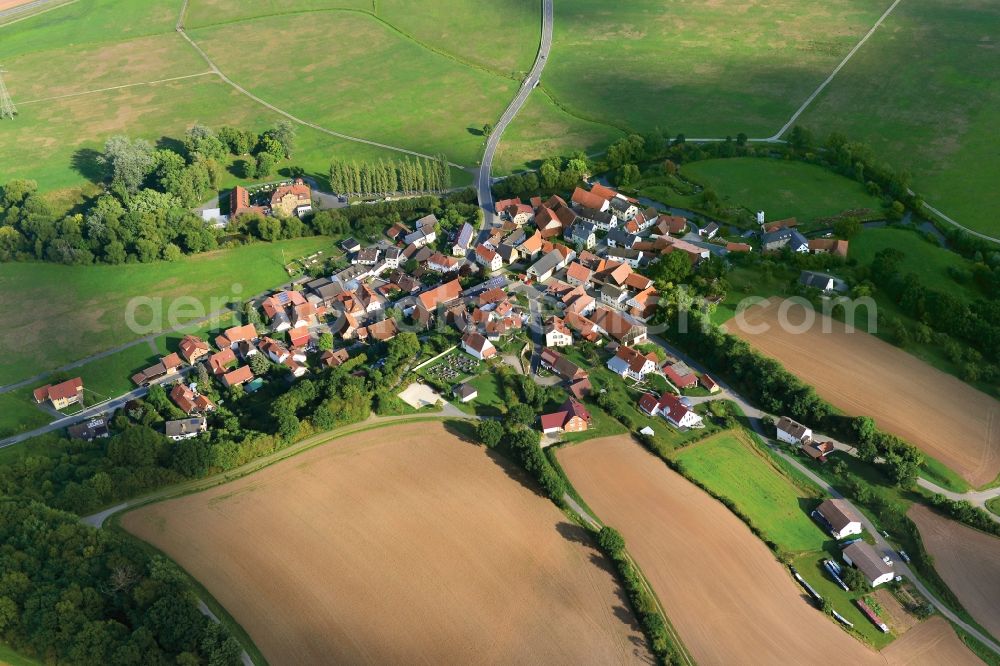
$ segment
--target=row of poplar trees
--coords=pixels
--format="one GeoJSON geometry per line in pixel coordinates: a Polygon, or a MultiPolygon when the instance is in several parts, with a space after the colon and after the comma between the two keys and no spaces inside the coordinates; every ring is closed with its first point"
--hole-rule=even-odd
{"type": "Polygon", "coordinates": [[[386,161],[381,159],[377,162],[334,161],[330,168],[330,183],[332,191],[340,194],[360,196],[383,196],[397,193],[410,194],[428,192],[439,192],[451,188],[451,172],[446,158],[442,155],[434,159],[420,158],[408,158],[386,161]]]}

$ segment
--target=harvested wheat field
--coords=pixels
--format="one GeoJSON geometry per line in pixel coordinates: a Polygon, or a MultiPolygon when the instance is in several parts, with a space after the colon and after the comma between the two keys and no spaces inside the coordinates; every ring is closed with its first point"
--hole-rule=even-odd
{"type": "Polygon", "coordinates": [[[949,666],[982,666],[983,662],[962,642],[945,619],[939,616],[934,616],[920,623],[891,644],[882,651],[888,663],[895,666],[941,666],[945,664],[949,666]]]}
{"type": "MultiPolygon", "coordinates": [[[[1000,402],[897,348],[863,332],[847,333],[842,323],[817,315],[815,325],[803,333],[795,333],[778,327],[780,300],[772,299],[768,304],[749,308],[744,315],[746,323],[752,325],[767,324],[770,329],[762,333],[749,333],[732,320],[726,325],[730,331],[746,340],[763,353],[781,362],[788,370],[816,388],[820,396],[850,415],[867,415],[873,417],[881,428],[905,439],[956,472],[974,486],[982,486],[994,480],[1000,472],[1000,402]]],[[[803,308],[796,306],[789,311],[789,320],[793,325],[803,322],[803,308]]]]}
{"type": "Polygon", "coordinates": [[[605,523],[621,530],[630,552],[645,572],[661,600],[668,615],[696,662],[704,664],[884,664],[884,658],[847,634],[811,606],[794,580],[760,540],[720,503],[676,473],[626,435],[592,440],[559,450],[559,460],[577,490],[605,523]]]}
{"type": "Polygon", "coordinates": [[[361,432],[312,450],[237,481],[204,492],[139,509],[123,516],[123,527],[166,552],[207,587],[247,631],[270,664],[391,663],[595,663],[652,662],[643,636],[605,559],[587,541],[581,529],[567,521],[556,507],[523,484],[523,475],[478,447],[460,440],[438,423],[423,422],[361,432]]]}
{"type": "Polygon", "coordinates": [[[973,618],[994,636],[1000,636],[1000,538],[983,533],[941,516],[921,505],[914,505],[907,514],[917,526],[926,549],[934,559],[934,567],[973,618]]]}

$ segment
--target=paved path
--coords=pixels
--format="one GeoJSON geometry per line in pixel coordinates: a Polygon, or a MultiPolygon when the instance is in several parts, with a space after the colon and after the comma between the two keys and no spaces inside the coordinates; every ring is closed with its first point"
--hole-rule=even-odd
{"type": "Polygon", "coordinates": [[[843,59],[832,72],[803,103],[793,114],[786,124],[773,135],[767,139],[771,141],[779,139],[784,133],[788,131],[799,117],[834,79],[841,70],[863,46],[899,4],[902,0],[895,0],[881,16],[872,27],[843,59]]]}
{"type": "Polygon", "coordinates": [[[33,16],[44,11],[49,11],[64,5],[72,4],[78,0],[35,0],[30,2],[4,10],[0,11],[0,22],[9,19],[14,19],[19,15],[24,14],[25,16],[21,19],[13,20],[2,25],[8,25],[27,18],[29,14],[33,16]],[[54,6],[42,10],[47,5],[52,5],[54,6]]]}
{"type": "Polygon", "coordinates": [[[485,227],[491,227],[495,220],[494,204],[491,188],[492,180],[491,176],[492,162],[498,145],[504,131],[525,103],[529,95],[539,80],[551,48],[553,29],[553,0],[543,0],[542,29],[539,48],[534,65],[514,98],[487,139],[486,147],[476,179],[476,187],[479,205],[483,210],[485,227]]]}
{"type": "MultiPolygon", "coordinates": [[[[219,624],[220,620],[201,598],[198,598],[198,610],[204,615],[213,621],[214,623],[219,624]]],[[[244,666],[254,666],[254,663],[246,650],[243,650],[241,656],[241,661],[244,666]]]]}

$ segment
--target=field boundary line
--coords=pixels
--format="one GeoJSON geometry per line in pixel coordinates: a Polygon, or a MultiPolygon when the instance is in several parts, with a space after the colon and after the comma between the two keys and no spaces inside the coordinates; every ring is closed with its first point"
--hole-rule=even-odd
{"type": "Polygon", "coordinates": [[[895,0],[885,11],[870,29],[842,60],[831,73],[813,92],[793,114],[789,120],[775,134],[767,139],[771,140],[777,140],[790,128],[799,117],[834,79],[841,70],[846,65],[897,7],[902,0],[895,0]]]}
{"type": "MultiPolygon", "coordinates": [[[[191,45],[205,61],[216,75],[223,81],[245,96],[256,102],[260,105],[298,124],[341,139],[369,145],[430,160],[437,160],[438,158],[427,154],[334,131],[309,121],[304,120],[268,102],[237,83],[225,74],[208,55],[187,33],[183,25],[183,18],[189,3],[185,0],[181,10],[176,29],[177,33],[191,45]]],[[[471,171],[469,167],[448,161],[447,165],[466,171],[471,171]]]]}
{"type": "Polygon", "coordinates": [[[444,57],[464,66],[483,71],[493,76],[517,82],[518,78],[481,64],[464,58],[454,53],[439,48],[427,43],[401,28],[378,15],[377,11],[343,7],[329,7],[325,8],[302,9],[271,13],[210,23],[193,27],[192,30],[198,30],[217,27],[234,25],[269,18],[291,16],[302,16],[312,14],[338,13],[342,12],[361,15],[374,20],[402,37],[435,54],[444,57]]]}
{"type": "Polygon", "coordinates": [[[44,8],[36,12],[31,11],[34,6],[40,6],[48,4],[48,0],[40,0],[27,6],[23,6],[19,8],[15,7],[0,13],[0,28],[6,27],[17,23],[75,3],[79,0],[67,0],[54,6],[44,8]],[[6,21],[3,19],[8,16],[13,17],[12,20],[6,21]],[[20,14],[26,14],[23,16],[17,16],[20,14]]]}
{"type": "Polygon", "coordinates": [[[106,92],[142,86],[158,84],[205,76],[216,73],[212,71],[206,71],[200,73],[180,76],[151,81],[133,83],[61,95],[25,101],[17,101],[18,105],[29,105],[49,101],[53,101],[106,92]]]}

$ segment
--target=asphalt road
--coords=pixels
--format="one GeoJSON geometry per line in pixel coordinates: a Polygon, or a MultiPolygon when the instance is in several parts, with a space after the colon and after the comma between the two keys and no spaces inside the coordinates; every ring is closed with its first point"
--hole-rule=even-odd
{"type": "Polygon", "coordinates": [[[543,0],[542,31],[539,49],[533,67],[521,86],[517,94],[503,114],[487,139],[486,147],[476,179],[478,202],[484,213],[484,226],[491,227],[495,220],[494,202],[491,190],[492,180],[491,176],[492,162],[498,145],[505,129],[523,106],[531,92],[539,81],[551,48],[553,29],[553,0],[543,0]]]}

